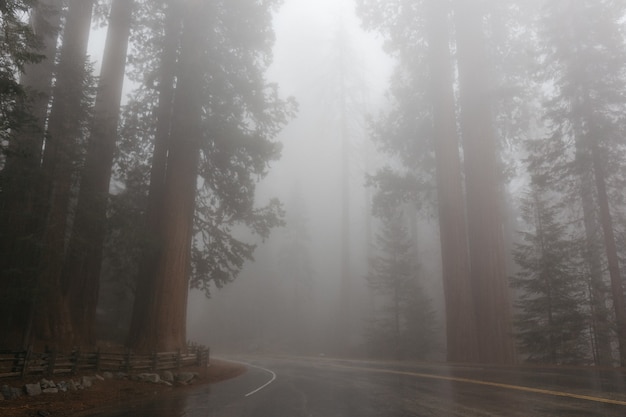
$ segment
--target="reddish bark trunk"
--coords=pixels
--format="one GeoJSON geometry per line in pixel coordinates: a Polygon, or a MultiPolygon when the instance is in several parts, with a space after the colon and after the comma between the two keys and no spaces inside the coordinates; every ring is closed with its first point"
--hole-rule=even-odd
{"type": "Polygon", "coordinates": [[[55,343],[71,343],[71,327],[68,311],[62,298],[61,283],[61,273],[65,252],[69,203],[71,194],[72,177],[78,155],[76,142],[80,132],[80,126],[76,116],[80,111],[83,94],[84,67],[93,5],[93,0],[73,0],[70,4],[69,14],[66,21],[59,65],[57,69],[56,85],[53,92],[53,104],[51,110],[43,160],[43,180],[39,194],[43,199],[48,215],[43,235],[42,262],[38,288],[42,295],[43,301],[38,304],[35,329],[37,338],[55,343]]]}
{"type": "Polygon", "coordinates": [[[612,350],[611,345],[609,311],[606,307],[606,287],[604,282],[599,234],[599,228],[595,205],[593,189],[594,185],[592,167],[585,155],[584,142],[581,138],[576,138],[576,165],[578,169],[577,173],[580,178],[580,193],[586,242],[585,257],[589,270],[589,295],[591,307],[591,325],[595,344],[594,351],[594,358],[597,365],[611,366],[612,362],[612,350]]]}
{"type": "Polygon", "coordinates": [[[626,366],[626,306],[624,298],[624,292],[617,250],[609,204],[604,169],[599,147],[597,141],[592,141],[591,148],[591,154],[600,215],[600,220],[603,232],[604,242],[607,258],[608,267],[611,285],[611,290],[616,319],[617,335],[618,336],[620,361],[621,366],[626,366]]]}
{"type": "Polygon", "coordinates": [[[178,43],[180,38],[181,22],[176,7],[170,5],[166,11],[165,42],[161,56],[159,94],[159,104],[156,113],[157,125],[150,176],[150,183],[145,228],[148,244],[144,249],[138,272],[136,296],[134,301],[131,325],[127,345],[136,346],[139,342],[139,336],[151,320],[148,314],[148,308],[153,303],[151,299],[153,279],[156,274],[157,263],[161,252],[162,241],[160,228],[164,204],[166,169],[170,136],[174,91],[174,82],[176,71],[178,43]]]}
{"type": "Polygon", "coordinates": [[[94,326],[103,248],[106,230],[106,211],[113,160],[117,137],[117,127],[120,115],[120,107],[133,5],[133,0],[115,0],[112,4],[93,119],[85,165],[82,175],[75,219],[64,270],[64,285],[70,306],[76,343],[91,345],[95,344],[94,326]]]}
{"type": "Polygon", "coordinates": [[[32,123],[18,132],[10,142],[5,165],[2,171],[2,203],[0,221],[0,269],[3,273],[2,292],[2,300],[0,304],[0,339],[5,347],[21,347],[26,345],[29,312],[32,307],[32,299],[36,281],[36,266],[38,262],[38,242],[33,237],[37,230],[38,220],[45,217],[35,199],[36,186],[40,181],[40,165],[45,126],[52,85],[52,80],[61,16],[61,0],[46,0],[37,5],[32,13],[31,22],[33,30],[42,42],[42,48],[39,52],[44,56],[44,60],[36,64],[27,65],[21,78],[21,84],[35,94],[30,105],[30,110],[33,117],[32,123]]]}
{"type": "Polygon", "coordinates": [[[186,345],[186,315],[192,232],[201,132],[202,56],[204,49],[202,35],[206,22],[201,12],[202,4],[197,0],[188,2],[183,24],[183,31],[181,42],[180,69],[176,87],[172,119],[171,138],[167,162],[167,173],[165,181],[165,191],[161,225],[162,246],[155,276],[148,295],[150,303],[143,316],[149,319],[146,327],[142,329],[136,340],[135,347],[141,350],[163,350],[184,349],[186,345]]]}
{"type": "Polygon", "coordinates": [[[501,205],[497,151],[499,147],[494,134],[486,66],[487,57],[482,26],[481,2],[473,0],[457,0],[455,14],[457,41],[461,113],[461,127],[465,160],[466,190],[468,217],[468,234],[472,284],[476,317],[479,357],[480,362],[507,364],[515,362],[515,353],[513,340],[510,296],[505,264],[502,209],[501,205]]]}
{"type": "Polygon", "coordinates": [[[465,219],[465,211],[454,99],[452,62],[449,43],[449,9],[446,3],[436,0],[429,0],[429,48],[431,71],[431,98],[433,102],[433,126],[435,146],[437,190],[443,278],[446,312],[447,360],[453,362],[477,362],[478,356],[474,308],[470,278],[470,267],[467,243],[467,227],[465,219]]]}

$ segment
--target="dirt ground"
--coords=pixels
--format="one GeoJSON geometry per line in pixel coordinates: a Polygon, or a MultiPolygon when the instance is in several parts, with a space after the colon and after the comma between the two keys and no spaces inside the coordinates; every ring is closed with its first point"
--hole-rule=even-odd
{"type": "MultiPolygon", "coordinates": [[[[98,408],[103,405],[121,404],[136,399],[153,395],[166,393],[175,390],[189,389],[190,386],[179,386],[169,387],[168,385],[126,380],[113,380],[109,381],[95,381],[93,387],[81,391],[52,394],[43,394],[33,397],[23,396],[17,399],[0,401],[0,417],[69,417],[79,412],[98,408]]],[[[242,365],[215,360],[211,360],[211,365],[207,368],[185,368],[180,370],[186,372],[197,372],[200,376],[190,385],[209,384],[214,383],[235,377],[244,373],[247,369],[242,365]]],[[[15,387],[21,387],[25,384],[38,381],[42,378],[32,378],[28,380],[1,380],[0,384],[5,384],[15,387]]],[[[70,377],[57,376],[52,379],[56,382],[66,379],[78,379],[81,375],[70,377]]]]}

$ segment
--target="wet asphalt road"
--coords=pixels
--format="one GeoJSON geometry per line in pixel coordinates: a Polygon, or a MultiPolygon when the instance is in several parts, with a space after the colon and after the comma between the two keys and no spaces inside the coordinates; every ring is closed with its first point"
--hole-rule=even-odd
{"type": "Polygon", "coordinates": [[[104,417],[337,417],[480,416],[558,416],[563,417],[586,416],[626,416],[626,377],[623,371],[599,371],[580,369],[546,369],[450,366],[425,364],[402,364],[341,360],[320,358],[264,357],[238,358],[251,365],[248,372],[241,377],[210,386],[200,387],[185,393],[175,393],[119,408],[86,415],[104,417]]]}

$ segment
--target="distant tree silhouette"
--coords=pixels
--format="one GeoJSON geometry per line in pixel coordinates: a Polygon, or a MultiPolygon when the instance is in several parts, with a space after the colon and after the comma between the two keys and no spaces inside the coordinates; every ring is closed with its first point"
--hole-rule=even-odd
{"type": "Polygon", "coordinates": [[[588,344],[585,339],[586,322],[583,310],[585,303],[585,287],[583,278],[576,266],[576,250],[572,241],[568,239],[566,226],[559,222],[558,216],[562,209],[559,205],[551,204],[545,186],[535,182],[521,204],[522,216],[530,230],[521,234],[522,240],[516,246],[514,253],[515,260],[520,269],[512,279],[512,286],[522,291],[516,304],[519,310],[516,318],[517,336],[521,353],[525,354],[528,361],[558,364],[569,363],[579,363],[586,359],[588,344]]]}
{"type": "Polygon", "coordinates": [[[420,284],[414,257],[413,245],[409,237],[402,212],[397,211],[382,219],[382,231],[376,238],[376,252],[369,261],[369,271],[366,277],[368,284],[382,300],[382,306],[375,314],[366,331],[365,337],[373,354],[399,359],[404,358],[424,358],[434,348],[435,318],[430,299],[424,294],[420,284]]]}

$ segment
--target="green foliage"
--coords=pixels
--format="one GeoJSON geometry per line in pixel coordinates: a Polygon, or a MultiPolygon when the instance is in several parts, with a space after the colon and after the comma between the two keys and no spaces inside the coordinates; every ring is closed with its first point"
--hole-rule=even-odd
{"type": "MultiPolygon", "coordinates": [[[[207,29],[202,35],[204,49],[196,51],[204,63],[204,83],[196,87],[202,91],[202,130],[200,163],[192,248],[192,266],[191,287],[201,289],[208,296],[213,285],[219,288],[236,278],[245,261],[252,259],[255,246],[240,238],[242,229],[266,239],[272,229],[283,224],[283,211],[280,203],[274,199],[261,208],[255,205],[256,182],[267,174],[270,162],[279,158],[281,146],[274,139],[282,127],[295,113],[295,102],[279,98],[277,86],[265,82],[264,73],[271,60],[271,49],[274,39],[271,24],[271,11],[279,2],[259,2],[248,0],[226,1],[203,2],[202,11],[206,15],[207,29]]],[[[165,21],[168,2],[139,2],[135,17],[138,24],[133,28],[129,76],[141,84],[126,107],[122,128],[123,138],[116,161],[116,175],[123,184],[127,181],[127,172],[142,171],[146,183],[156,127],[153,119],[157,106],[161,64],[158,58],[166,41],[165,21]]],[[[169,13],[180,13],[179,7],[173,4],[169,13]]]]}
{"type": "Polygon", "coordinates": [[[527,194],[522,203],[522,217],[532,230],[520,233],[522,240],[515,247],[514,258],[520,270],[511,280],[513,287],[521,291],[516,306],[519,310],[516,318],[517,336],[521,353],[525,354],[528,361],[559,364],[585,362],[588,358],[588,342],[586,338],[587,319],[584,309],[585,304],[585,281],[577,267],[577,251],[567,232],[567,227],[558,220],[562,208],[548,202],[549,194],[535,183],[531,192],[527,194]]]}
{"type": "Polygon", "coordinates": [[[36,0],[9,0],[0,2],[0,147],[4,148],[5,142],[14,131],[30,121],[27,92],[19,83],[19,76],[27,64],[39,62],[43,57],[38,51],[40,42],[33,32],[28,22],[28,12],[35,4],[36,0]]]}
{"type": "Polygon", "coordinates": [[[381,169],[375,174],[368,178],[367,186],[374,186],[376,191],[373,198],[372,205],[372,213],[377,217],[384,218],[392,216],[397,210],[397,208],[406,203],[414,204],[420,201],[420,191],[428,187],[417,176],[410,172],[402,173],[387,166],[381,169]]]}
{"type": "MultiPolygon", "coordinates": [[[[399,59],[391,81],[389,92],[392,104],[387,111],[376,118],[370,125],[370,135],[379,148],[399,162],[400,167],[386,168],[372,178],[383,194],[393,193],[393,188],[387,191],[383,189],[400,181],[400,178],[414,177],[417,188],[411,197],[421,207],[436,212],[433,208],[436,204],[434,147],[432,135],[432,105],[429,55],[427,37],[428,1],[381,0],[357,0],[357,11],[366,29],[378,32],[384,37],[387,52],[399,59]],[[386,181],[393,170],[397,172],[398,181],[386,181]],[[408,175],[403,170],[411,171],[408,175]]],[[[514,162],[512,154],[520,139],[526,135],[537,105],[533,98],[534,90],[529,78],[534,68],[534,55],[530,52],[535,45],[536,38],[530,28],[533,3],[521,5],[516,2],[488,1],[481,5],[486,9],[485,26],[487,33],[490,64],[494,69],[490,75],[495,125],[502,148],[498,151],[510,150],[509,160],[502,159],[501,173],[508,178],[513,176],[514,162]]]]}
{"type": "Polygon", "coordinates": [[[428,69],[429,69],[424,16],[424,1],[411,2],[400,0],[385,2],[374,0],[358,0],[357,11],[366,29],[379,32],[385,40],[385,48],[388,53],[398,58],[398,63],[392,75],[389,91],[391,103],[389,108],[370,121],[369,126],[369,134],[376,146],[391,158],[392,162],[368,179],[369,185],[377,188],[375,199],[374,214],[389,209],[397,201],[410,201],[422,208],[434,213],[435,202],[434,153],[432,138],[432,118],[428,69]]]}
{"type": "Polygon", "coordinates": [[[625,10],[621,2],[603,1],[594,2],[586,1],[577,3],[559,2],[546,2],[540,22],[540,38],[542,49],[540,79],[548,88],[544,103],[545,116],[549,130],[547,137],[531,142],[531,169],[544,175],[553,181],[554,186],[575,195],[578,191],[578,185],[574,179],[591,170],[589,157],[591,144],[595,142],[602,150],[606,171],[610,177],[623,170],[624,139],[625,127],[624,110],[626,83],[623,77],[623,67],[626,60],[626,51],[619,20],[625,10]]]}
{"type": "Polygon", "coordinates": [[[124,343],[127,335],[133,304],[133,300],[136,294],[136,280],[143,247],[155,243],[146,241],[143,227],[145,211],[147,200],[146,173],[141,171],[146,167],[139,166],[125,172],[124,189],[110,196],[107,208],[107,227],[104,245],[103,260],[100,280],[98,320],[98,337],[102,339],[124,343]]]}
{"type": "MultiPolygon", "coordinates": [[[[626,125],[624,100],[626,88],[623,70],[626,55],[621,18],[625,12],[623,1],[545,2],[538,24],[539,66],[536,73],[537,81],[544,86],[543,109],[547,132],[537,139],[528,142],[529,157],[527,161],[530,170],[553,190],[565,207],[583,258],[581,269],[586,274],[590,289],[589,300],[594,316],[592,325],[596,338],[611,339],[611,315],[607,313],[606,297],[606,271],[602,264],[607,261],[607,253],[603,244],[603,234],[600,227],[598,183],[606,182],[611,216],[615,219],[619,218],[624,210],[623,199],[625,148],[624,136],[626,125]],[[600,163],[594,167],[593,158],[600,163]]],[[[614,220],[612,225],[603,225],[618,230],[622,225],[614,220]]],[[[607,352],[603,356],[610,356],[610,347],[607,352]]]]}

